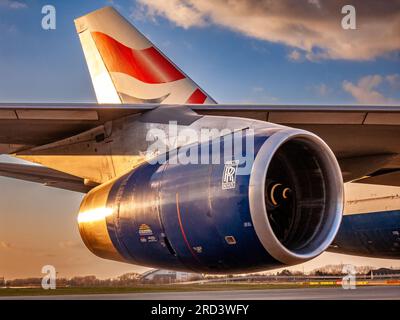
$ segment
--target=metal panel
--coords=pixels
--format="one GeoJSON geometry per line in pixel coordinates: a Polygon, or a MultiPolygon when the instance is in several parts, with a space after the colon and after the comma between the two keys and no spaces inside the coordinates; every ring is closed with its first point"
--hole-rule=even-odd
{"type": "Polygon", "coordinates": [[[1,110],[0,108],[0,119],[4,120],[13,119],[17,119],[17,117],[14,111],[12,110],[1,110]]]}
{"type": "Polygon", "coordinates": [[[205,114],[213,116],[219,116],[238,117],[252,119],[264,121],[267,121],[268,117],[268,112],[264,111],[255,111],[251,110],[247,111],[227,110],[226,111],[222,110],[214,110],[216,111],[210,110],[205,111],[203,110],[196,111],[200,114],[205,114]]]}
{"type": "Polygon", "coordinates": [[[400,125],[400,113],[396,113],[384,112],[386,113],[380,112],[381,113],[369,112],[365,120],[364,124],[371,125],[400,125]]]}
{"type": "Polygon", "coordinates": [[[268,121],[276,123],[293,124],[362,124],[366,114],[362,112],[326,112],[322,111],[314,112],[287,112],[289,111],[281,112],[274,112],[269,113],[268,121]]]}
{"type": "Polygon", "coordinates": [[[17,115],[19,120],[79,120],[98,121],[98,115],[97,111],[93,110],[16,110],[17,115]]]}

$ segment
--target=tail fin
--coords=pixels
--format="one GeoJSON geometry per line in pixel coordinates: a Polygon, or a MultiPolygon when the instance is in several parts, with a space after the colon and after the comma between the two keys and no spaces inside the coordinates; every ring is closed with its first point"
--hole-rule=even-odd
{"type": "Polygon", "coordinates": [[[75,20],[76,27],[87,62],[97,99],[99,103],[133,103],[191,104],[217,103],[200,88],[164,55],[143,35],[114,9],[108,6],[90,13],[75,20]]]}

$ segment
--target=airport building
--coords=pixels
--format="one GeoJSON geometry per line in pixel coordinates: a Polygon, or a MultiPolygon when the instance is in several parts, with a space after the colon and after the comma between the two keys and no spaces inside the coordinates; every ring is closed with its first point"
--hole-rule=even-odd
{"type": "Polygon", "coordinates": [[[380,269],[372,270],[367,274],[372,277],[377,276],[400,276],[400,269],[398,270],[393,269],[389,268],[378,268],[380,269]]]}
{"type": "Polygon", "coordinates": [[[169,270],[155,269],[157,270],[151,270],[142,274],[141,281],[144,282],[161,283],[165,283],[182,282],[198,280],[204,277],[200,274],[184,272],[181,272],[169,270]]]}

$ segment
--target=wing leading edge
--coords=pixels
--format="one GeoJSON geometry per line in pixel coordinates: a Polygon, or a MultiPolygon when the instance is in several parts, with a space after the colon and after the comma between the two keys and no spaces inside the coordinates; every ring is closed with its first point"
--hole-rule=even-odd
{"type": "Polygon", "coordinates": [[[35,165],[31,165],[8,163],[0,163],[0,176],[33,182],[42,184],[47,186],[76,192],[87,193],[95,186],[93,185],[86,185],[84,179],[45,167],[35,165]]]}

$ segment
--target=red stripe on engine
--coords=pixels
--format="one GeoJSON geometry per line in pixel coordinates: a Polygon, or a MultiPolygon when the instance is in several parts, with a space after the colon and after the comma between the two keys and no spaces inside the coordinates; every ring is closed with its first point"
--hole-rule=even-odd
{"type": "Polygon", "coordinates": [[[176,205],[178,221],[181,232],[185,243],[187,248],[188,248],[192,255],[196,260],[200,262],[200,261],[196,254],[193,250],[191,246],[188,241],[186,234],[183,227],[183,223],[182,223],[180,210],[179,203],[179,195],[180,194],[176,193],[176,205]]]}
{"type": "Polygon", "coordinates": [[[188,99],[186,102],[188,104],[203,104],[207,98],[207,97],[201,90],[197,89],[196,89],[188,99]]]}
{"type": "Polygon", "coordinates": [[[131,76],[143,82],[151,84],[167,83],[185,78],[185,76],[178,70],[158,51],[153,47],[141,50],[137,50],[127,47],[106,34],[99,32],[91,32],[92,36],[109,72],[120,72],[131,76]]]}

